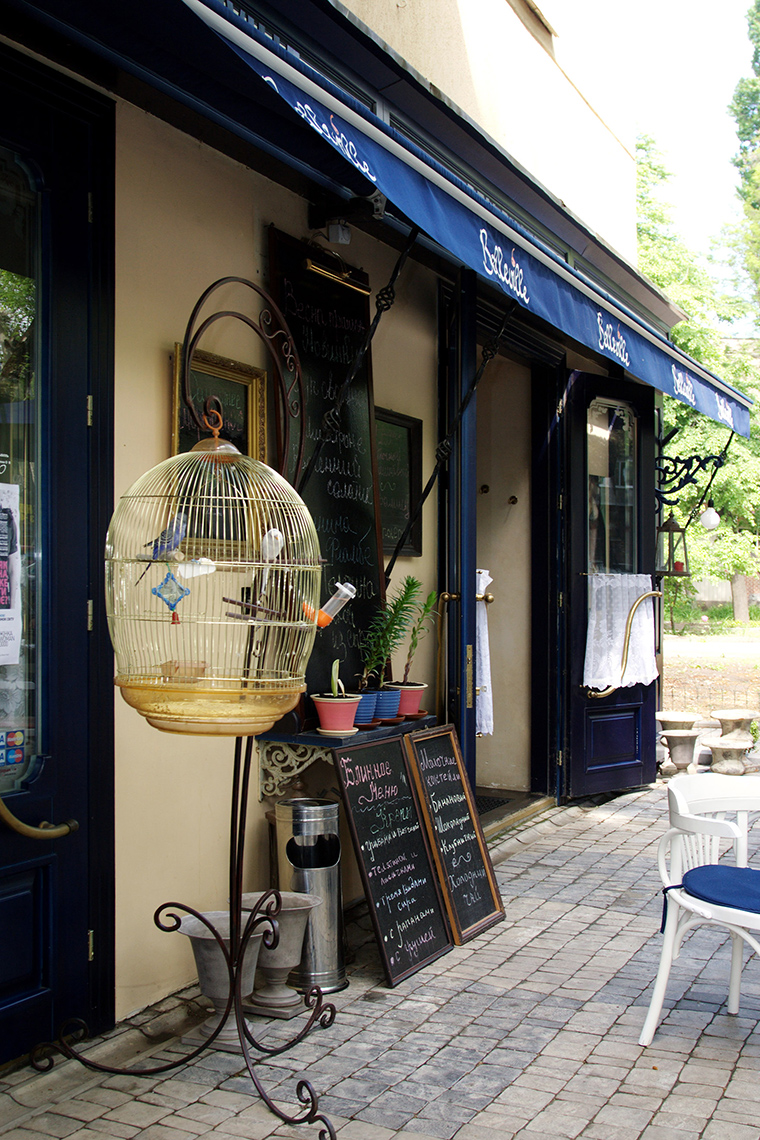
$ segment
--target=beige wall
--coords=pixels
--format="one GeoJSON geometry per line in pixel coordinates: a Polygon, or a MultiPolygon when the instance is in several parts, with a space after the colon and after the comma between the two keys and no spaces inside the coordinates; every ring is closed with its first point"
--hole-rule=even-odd
{"type": "Polygon", "coordinates": [[[606,241],[635,264],[636,255],[634,131],[624,112],[624,96],[636,76],[624,74],[626,56],[619,51],[626,8],[595,0],[554,3],[548,17],[558,34],[551,53],[535,38],[506,0],[346,0],[346,6],[427,80],[467,114],[510,155],[606,241]]]}
{"type": "Polygon", "coordinates": [[[477,390],[477,486],[490,488],[478,494],[478,529],[477,566],[488,570],[493,580],[489,590],[495,597],[487,611],[494,711],[494,734],[477,739],[477,785],[524,791],[530,789],[531,733],[531,642],[531,495],[530,474],[531,414],[529,369],[497,356],[489,365],[477,390]]]}
{"type": "MultiPolygon", "coordinates": [[[[117,107],[115,490],[117,499],[140,474],[170,454],[171,350],[182,339],[190,311],[200,293],[216,278],[234,273],[266,283],[265,228],[270,222],[298,237],[306,236],[306,204],[278,186],[127,104],[117,107]]],[[[186,983],[194,974],[191,952],[183,936],[158,932],[151,921],[155,908],[167,900],[184,901],[201,910],[226,906],[229,805],[233,742],[158,733],[116,697],[117,1017],[122,1017],[186,983]]],[[[397,306],[383,318],[373,352],[376,402],[435,424],[435,284],[430,275],[412,264],[399,282],[397,306]]],[[[239,322],[219,322],[203,340],[203,349],[266,367],[254,335],[239,322]]],[[[253,795],[249,831],[247,889],[265,888],[269,880],[265,808],[253,795]]],[[[385,284],[396,254],[357,234],[346,259],[367,269],[374,288],[385,284]]],[[[415,573],[429,590],[435,585],[435,497],[424,519],[424,558],[399,560],[392,589],[404,573],[415,573]]],[[[426,679],[432,681],[433,637],[420,647],[420,664],[426,679]]],[[[426,426],[424,470],[433,465],[434,428],[426,426]]]]}

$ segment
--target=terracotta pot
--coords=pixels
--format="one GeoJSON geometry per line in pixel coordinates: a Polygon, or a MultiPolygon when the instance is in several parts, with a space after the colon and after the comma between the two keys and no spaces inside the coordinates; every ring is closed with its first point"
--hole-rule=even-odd
{"type": "Polygon", "coordinates": [[[316,694],[311,697],[316,707],[321,727],[324,731],[333,732],[338,735],[342,732],[353,730],[355,717],[360,700],[360,696],[343,696],[335,697],[325,694],[316,694]]]}
{"type": "Polygon", "coordinates": [[[390,685],[389,688],[396,689],[400,692],[400,699],[398,711],[398,715],[403,716],[415,715],[419,712],[419,708],[424,690],[428,687],[426,683],[406,682],[390,685]]]}

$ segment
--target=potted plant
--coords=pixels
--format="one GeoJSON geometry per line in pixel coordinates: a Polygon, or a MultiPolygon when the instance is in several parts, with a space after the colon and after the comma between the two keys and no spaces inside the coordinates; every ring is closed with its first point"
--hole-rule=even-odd
{"type": "Polygon", "coordinates": [[[406,717],[419,715],[419,707],[423,692],[427,687],[427,683],[410,681],[409,676],[412,664],[419,642],[429,631],[433,617],[436,613],[437,591],[431,591],[425,600],[417,604],[417,615],[410,630],[408,650],[402,680],[390,686],[397,689],[401,693],[398,714],[406,717]]]}
{"type": "Polygon", "coordinates": [[[394,719],[398,714],[399,691],[383,685],[383,672],[388,661],[401,644],[415,618],[421,583],[415,577],[407,576],[403,581],[397,594],[386,601],[373,618],[363,640],[363,670],[360,681],[360,691],[364,691],[372,684],[378,686],[376,717],[381,720],[394,719]]]}
{"type": "Polygon", "coordinates": [[[354,727],[355,716],[360,699],[359,695],[346,694],[345,688],[339,676],[340,660],[335,658],[332,665],[331,676],[331,693],[311,694],[320,722],[319,732],[331,735],[345,735],[357,731],[354,727]]]}

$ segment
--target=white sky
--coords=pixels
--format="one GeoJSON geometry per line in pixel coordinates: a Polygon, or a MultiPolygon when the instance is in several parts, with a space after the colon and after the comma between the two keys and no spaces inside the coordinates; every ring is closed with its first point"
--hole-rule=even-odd
{"type": "Polygon", "coordinates": [[[638,0],[626,10],[634,25],[630,41],[640,63],[639,80],[630,97],[636,132],[652,135],[663,155],[664,165],[674,173],[663,196],[674,208],[673,215],[676,228],[688,247],[697,253],[708,253],[711,238],[717,236],[722,226],[738,217],[735,193],[738,173],[730,161],[738,148],[734,122],[727,110],[739,78],[751,75],[751,47],[747,34],[746,15],[751,0],[638,0]]]}

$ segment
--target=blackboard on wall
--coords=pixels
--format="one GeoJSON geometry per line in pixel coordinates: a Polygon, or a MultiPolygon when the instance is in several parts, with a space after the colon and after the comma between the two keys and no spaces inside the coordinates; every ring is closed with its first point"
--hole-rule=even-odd
{"type": "MultiPolygon", "coordinates": [[[[376,407],[377,462],[383,549],[386,554],[393,554],[421,495],[422,420],[385,409],[376,407]]],[[[420,556],[422,552],[422,517],[419,513],[399,554],[404,555],[420,556]]]]}
{"type": "Polygon", "coordinates": [[[487,847],[465,771],[454,727],[448,724],[405,736],[411,774],[418,794],[421,813],[428,831],[446,908],[456,943],[462,944],[504,918],[504,910],[487,847]]]}
{"type": "MultiPolygon", "coordinates": [[[[333,593],[336,581],[354,584],[357,594],[329,627],[319,631],[307,669],[307,693],[328,691],[333,659],[341,659],[340,676],[347,690],[355,689],[361,669],[360,640],[384,596],[379,515],[377,509],[376,443],[370,360],[368,351],[342,407],[336,440],[325,442],[302,495],[312,515],[319,537],[324,564],[322,602],[333,593]]],[[[270,290],[286,318],[300,357],[304,388],[303,416],[305,420],[304,468],[308,465],[318,439],[323,435],[323,417],[331,408],[367,332],[369,321],[369,287],[356,289],[336,279],[341,263],[322,250],[270,229],[270,290]],[[332,277],[315,272],[307,263],[322,265],[332,277]]],[[[293,481],[298,424],[291,421],[291,445],[285,474],[293,481]]],[[[368,279],[358,271],[351,269],[350,280],[359,286],[368,279]]]]}
{"type": "Polygon", "coordinates": [[[409,776],[403,742],[399,736],[380,741],[334,749],[333,755],[348,821],[381,956],[389,985],[394,985],[452,948],[452,942],[431,856],[409,776]]]}

